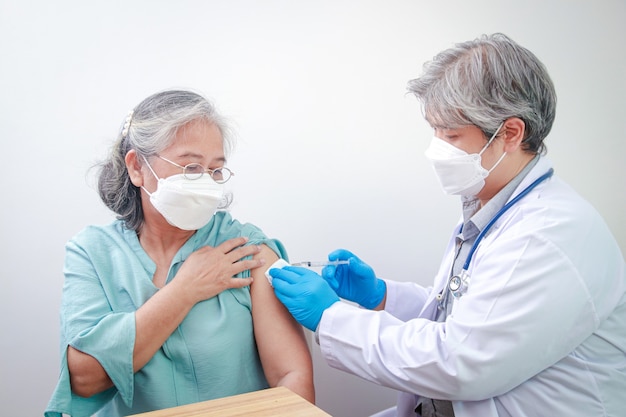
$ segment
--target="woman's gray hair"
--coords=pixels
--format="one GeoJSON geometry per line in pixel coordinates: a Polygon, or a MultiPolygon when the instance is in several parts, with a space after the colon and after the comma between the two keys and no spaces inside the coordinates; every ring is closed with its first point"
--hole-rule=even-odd
{"type": "Polygon", "coordinates": [[[140,160],[159,154],[171,144],[180,128],[195,120],[202,119],[218,127],[223,139],[224,151],[227,159],[233,149],[234,140],[224,118],[218,114],[212,103],[202,96],[194,92],[185,90],[167,90],[150,96],[137,105],[126,118],[124,123],[107,159],[99,164],[98,189],[100,197],[106,206],[117,214],[118,219],[123,220],[128,228],[138,231],[143,223],[144,218],[141,203],[141,193],[139,188],[132,184],[125,163],[126,154],[131,150],[136,150],[140,160]]]}
{"type": "Polygon", "coordinates": [[[487,137],[491,136],[502,122],[511,117],[517,117],[525,122],[525,136],[521,148],[530,153],[545,153],[546,149],[543,141],[550,131],[555,118],[556,104],[556,91],[547,70],[534,54],[516,43],[504,34],[497,33],[492,35],[484,35],[476,40],[460,43],[440,53],[431,61],[424,64],[423,73],[419,78],[409,81],[408,88],[421,102],[425,118],[434,126],[454,128],[470,125],[478,126],[487,137]]]}

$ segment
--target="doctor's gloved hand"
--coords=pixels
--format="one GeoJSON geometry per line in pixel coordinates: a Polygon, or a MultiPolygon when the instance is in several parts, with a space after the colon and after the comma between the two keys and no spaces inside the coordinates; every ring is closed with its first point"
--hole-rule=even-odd
{"type": "Polygon", "coordinates": [[[372,268],[352,253],[344,249],[340,249],[332,252],[327,256],[330,261],[341,260],[348,260],[350,264],[330,265],[325,267],[322,271],[322,276],[341,298],[355,302],[368,309],[372,309],[378,306],[384,299],[386,292],[386,285],[384,281],[377,278],[372,268]]]}
{"type": "Polygon", "coordinates": [[[314,272],[305,268],[288,266],[279,269],[275,268],[270,269],[269,273],[273,278],[272,283],[276,296],[285,306],[296,320],[305,327],[310,330],[315,331],[321,319],[323,312],[334,303],[339,301],[339,298],[324,279],[314,272]]]}

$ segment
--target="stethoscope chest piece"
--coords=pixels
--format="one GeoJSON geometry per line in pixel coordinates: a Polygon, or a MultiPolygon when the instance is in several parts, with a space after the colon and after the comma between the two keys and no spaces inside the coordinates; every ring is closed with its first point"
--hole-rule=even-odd
{"type": "Polygon", "coordinates": [[[459,275],[455,275],[450,278],[448,284],[448,288],[453,296],[456,298],[459,298],[467,292],[469,284],[469,274],[464,268],[459,275]]]}

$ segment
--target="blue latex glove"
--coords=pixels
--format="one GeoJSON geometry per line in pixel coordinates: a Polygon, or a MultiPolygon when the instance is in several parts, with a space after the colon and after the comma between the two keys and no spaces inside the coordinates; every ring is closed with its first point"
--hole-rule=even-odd
{"type": "Polygon", "coordinates": [[[279,269],[275,268],[270,269],[269,273],[273,278],[272,283],[276,296],[280,300],[299,323],[310,330],[315,331],[321,319],[323,312],[334,303],[340,301],[337,295],[323,278],[314,272],[308,269],[300,267],[287,266],[279,269]]]}
{"type": "Polygon", "coordinates": [[[385,297],[386,291],[386,285],[384,281],[377,278],[372,268],[361,260],[351,252],[344,249],[340,249],[332,252],[327,256],[330,261],[339,260],[348,260],[350,264],[334,265],[326,266],[322,271],[322,275],[331,287],[340,297],[357,303],[365,308],[372,309],[379,305],[385,297]]]}

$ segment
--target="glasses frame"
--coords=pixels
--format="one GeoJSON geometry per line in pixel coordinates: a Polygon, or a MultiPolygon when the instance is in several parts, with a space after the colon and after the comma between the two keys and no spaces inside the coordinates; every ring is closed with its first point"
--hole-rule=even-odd
{"type": "Polygon", "coordinates": [[[183,170],[183,174],[187,179],[192,180],[196,180],[202,178],[203,174],[208,174],[216,183],[221,184],[225,183],[231,179],[235,174],[232,170],[224,166],[219,168],[214,169],[204,168],[201,164],[197,163],[191,163],[183,166],[164,157],[156,155],[161,159],[183,170]],[[197,177],[191,177],[186,173],[187,169],[191,166],[197,166],[203,169],[202,174],[197,177]],[[213,177],[216,172],[220,172],[229,176],[224,180],[218,180],[213,177]]]}

